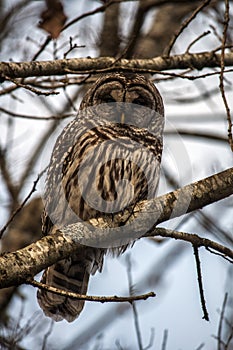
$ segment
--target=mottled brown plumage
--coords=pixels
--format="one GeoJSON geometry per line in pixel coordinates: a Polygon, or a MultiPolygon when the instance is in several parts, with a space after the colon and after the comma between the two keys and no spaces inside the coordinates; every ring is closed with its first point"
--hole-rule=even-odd
{"type": "MultiPolygon", "coordinates": [[[[158,183],[162,149],[163,119],[164,112],[162,99],[158,91],[152,83],[141,75],[135,74],[113,73],[100,77],[83,98],[78,115],[62,132],[57,140],[52,154],[46,182],[46,188],[44,196],[45,206],[43,221],[43,228],[44,234],[53,233],[57,227],[61,229],[67,225],[82,221],[86,222],[94,218],[105,218],[109,220],[110,226],[123,226],[127,222],[118,221],[119,213],[123,212],[126,208],[133,213],[134,207],[141,200],[155,198],[158,183]]],[[[104,253],[108,250],[97,247],[87,247],[79,251],[74,252],[70,258],[61,261],[47,269],[43,274],[42,282],[69,291],[86,294],[88,285],[89,276],[102,269],[104,253]]],[[[64,319],[70,322],[77,318],[85,302],[38,290],[38,301],[45,314],[58,321],[64,319]]],[[[127,246],[113,248],[118,254],[125,250],[127,246]]]]}

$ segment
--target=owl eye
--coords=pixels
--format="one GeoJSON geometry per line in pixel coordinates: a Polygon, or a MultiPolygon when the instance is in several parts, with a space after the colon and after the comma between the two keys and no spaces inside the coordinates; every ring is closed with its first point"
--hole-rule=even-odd
{"type": "Polygon", "coordinates": [[[102,97],[102,101],[105,103],[112,103],[117,101],[110,95],[106,95],[102,97]]]}
{"type": "Polygon", "coordinates": [[[131,102],[134,104],[145,106],[147,106],[147,102],[143,97],[139,97],[135,99],[131,102]]]}

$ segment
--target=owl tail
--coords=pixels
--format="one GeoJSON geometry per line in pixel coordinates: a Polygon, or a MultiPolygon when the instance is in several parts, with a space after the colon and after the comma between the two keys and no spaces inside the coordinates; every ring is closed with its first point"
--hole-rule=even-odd
{"type": "MultiPolygon", "coordinates": [[[[103,263],[103,252],[99,249],[88,248],[84,249],[82,254],[74,254],[71,258],[62,260],[45,270],[42,277],[41,282],[50,286],[70,292],[81,294],[86,294],[87,291],[90,274],[94,274],[97,270],[101,270],[103,263]]],[[[43,310],[46,316],[50,317],[56,321],[60,321],[65,319],[69,322],[74,321],[80,314],[84,306],[85,301],[67,297],[43,290],[44,289],[39,289],[37,295],[39,305],[43,310]]]]}

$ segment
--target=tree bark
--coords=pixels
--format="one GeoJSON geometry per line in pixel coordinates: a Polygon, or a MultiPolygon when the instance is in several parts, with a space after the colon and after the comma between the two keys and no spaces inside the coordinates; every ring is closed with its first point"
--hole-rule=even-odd
{"type": "MultiPolygon", "coordinates": [[[[61,59],[48,61],[16,62],[0,62],[0,76],[3,82],[6,77],[11,79],[38,76],[65,75],[68,74],[95,73],[99,73],[103,70],[104,71],[122,70],[151,72],[152,71],[157,72],[165,70],[184,69],[190,68],[199,70],[210,67],[221,67],[221,55],[214,52],[202,52],[200,53],[187,53],[179,55],[169,56],[162,56],[149,59],[123,59],[117,60],[112,57],[88,58],[61,59]]],[[[226,53],[224,59],[224,66],[226,67],[233,66],[233,53],[226,53]]]]}
{"type": "MultiPolygon", "coordinates": [[[[26,247],[13,253],[6,254],[0,257],[0,288],[14,286],[25,282],[39,272],[59,260],[67,257],[75,250],[84,248],[80,243],[84,239],[86,243],[93,244],[93,239],[100,242],[109,240],[109,231],[102,228],[95,229],[94,233],[81,223],[78,223],[63,229],[63,234],[59,231],[54,235],[49,235],[26,247]]],[[[148,209],[142,219],[134,229],[133,224],[130,228],[134,232],[146,227],[153,216],[158,217],[153,226],[143,236],[156,235],[155,227],[159,223],[195,210],[227,197],[233,193],[233,167],[229,169],[196,182],[157,198],[151,201],[143,201],[139,205],[146,205],[148,209]]],[[[183,238],[180,233],[176,236],[172,230],[170,237],[178,239],[183,238]]],[[[228,257],[233,258],[233,252],[227,248],[229,252],[228,257]]],[[[199,244],[195,237],[193,244],[199,244]]]]}

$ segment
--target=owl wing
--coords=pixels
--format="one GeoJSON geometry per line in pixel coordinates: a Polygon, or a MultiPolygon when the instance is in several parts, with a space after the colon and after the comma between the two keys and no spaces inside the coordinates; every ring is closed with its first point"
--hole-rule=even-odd
{"type": "MultiPolygon", "coordinates": [[[[129,125],[125,126],[111,123],[83,128],[81,131],[76,119],[67,127],[58,139],[52,155],[47,180],[44,222],[44,233],[53,232],[54,227],[60,227],[81,221],[89,220],[96,217],[106,216],[113,218],[115,213],[134,205],[139,201],[148,197],[148,193],[154,196],[157,187],[159,167],[162,147],[160,140],[146,131],[129,125]]],[[[97,269],[101,271],[105,250],[91,247],[80,247],[69,259],[65,259],[50,267],[43,273],[42,282],[64,290],[82,294],[86,293],[90,274],[95,273],[97,269]]],[[[42,290],[38,290],[38,301],[45,314],[57,321],[64,319],[71,322],[79,315],[84,305],[84,301],[76,300],[42,290]]],[[[118,247],[117,252],[123,251],[126,247],[118,247]]]]}

